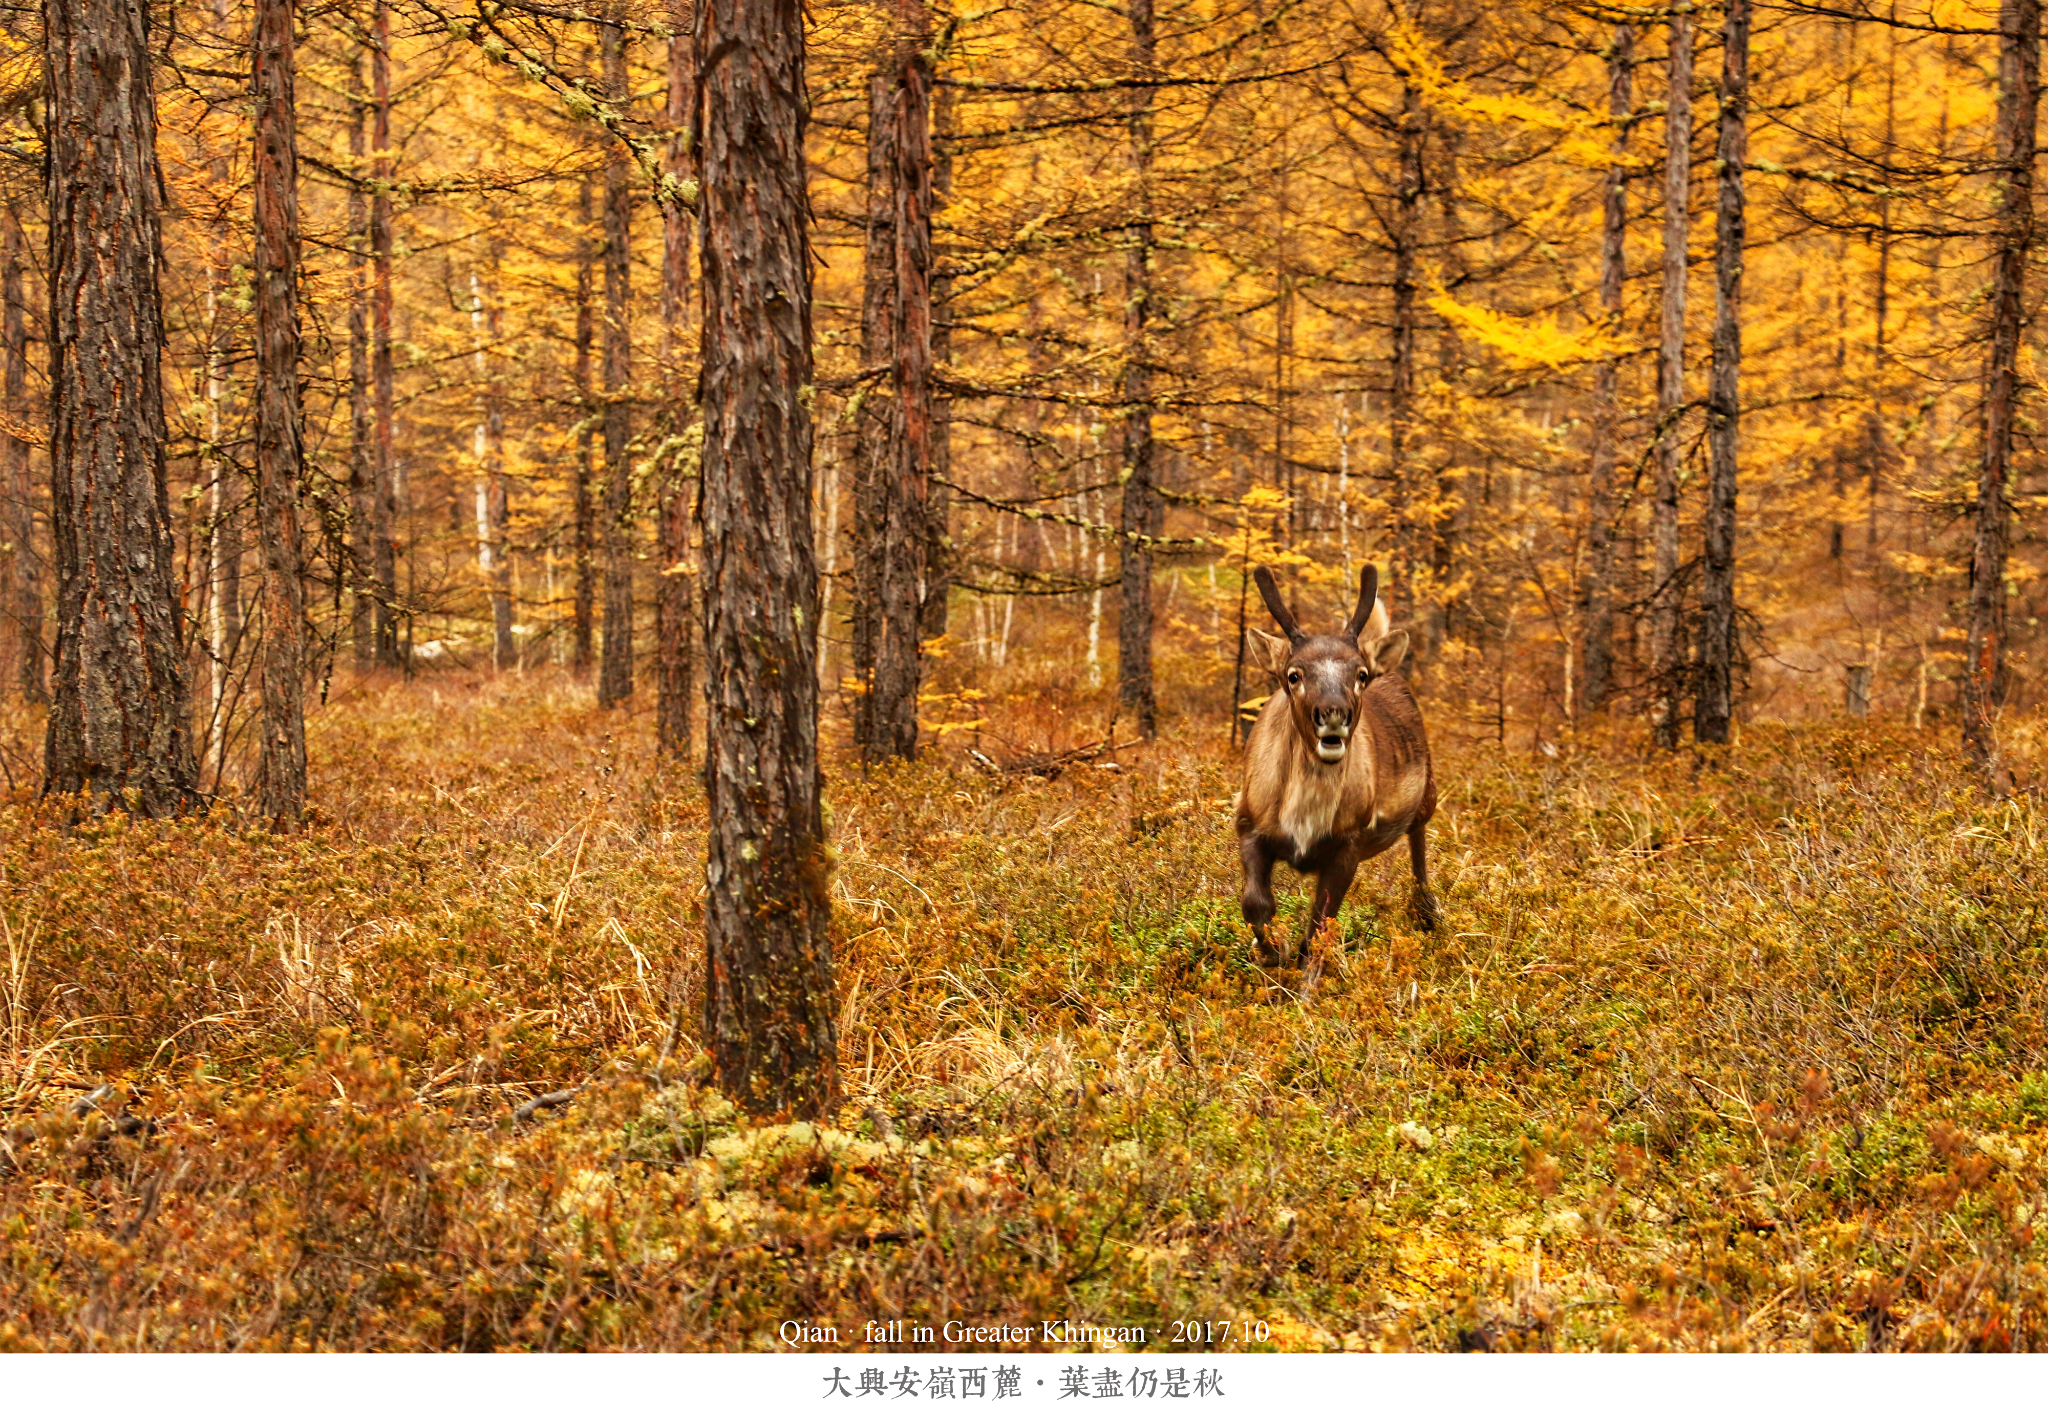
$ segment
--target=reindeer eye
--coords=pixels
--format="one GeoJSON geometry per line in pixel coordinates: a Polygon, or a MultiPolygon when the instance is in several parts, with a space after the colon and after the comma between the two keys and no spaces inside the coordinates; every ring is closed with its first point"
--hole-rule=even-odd
{"type": "Polygon", "coordinates": [[[1358,680],[1361,685],[1368,683],[1371,679],[1371,674],[1368,668],[1361,667],[1358,673],[1358,680]]]}
{"type": "Polygon", "coordinates": [[[1293,686],[1297,686],[1301,684],[1302,680],[1302,673],[1297,669],[1291,669],[1287,675],[1288,683],[1293,686]]]}

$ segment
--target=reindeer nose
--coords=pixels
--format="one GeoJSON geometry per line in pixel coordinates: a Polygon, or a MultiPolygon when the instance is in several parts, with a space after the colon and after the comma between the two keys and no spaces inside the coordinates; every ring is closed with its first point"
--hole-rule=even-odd
{"type": "Polygon", "coordinates": [[[1346,756],[1350,731],[1348,710],[1340,706],[1328,708],[1317,707],[1314,716],[1316,739],[1313,753],[1325,764],[1334,765],[1346,756]]]}

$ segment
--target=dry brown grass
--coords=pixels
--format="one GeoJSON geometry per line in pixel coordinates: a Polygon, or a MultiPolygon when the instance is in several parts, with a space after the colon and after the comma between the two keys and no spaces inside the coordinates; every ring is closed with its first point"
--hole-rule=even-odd
{"type": "MultiPolygon", "coordinates": [[[[19,788],[0,811],[0,1104],[12,1129],[0,1166],[0,1341],[43,1348],[764,1348],[777,1321],[911,1317],[1165,1325],[1177,1317],[1263,1317],[1280,1347],[2027,1348],[2048,1341],[2037,1215],[2048,1170],[2043,818],[2033,797],[1987,804],[1963,786],[1948,748],[1892,725],[1751,728],[1725,756],[1648,759],[1624,730],[1547,755],[1442,745],[1438,854],[1449,926],[1425,938],[1402,915],[1404,866],[1368,870],[1344,919],[1343,969],[1309,999],[1252,964],[1236,911],[1228,752],[1189,733],[1050,782],[984,776],[951,748],[914,769],[831,768],[845,1108],[831,1133],[737,1120],[693,1066],[702,800],[691,781],[652,763],[645,723],[590,710],[586,690],[541,677],[365,689],[313,729],[318,829],[286,841],[232,821],[63,828],[19,788]],[[518,1102],[580,1086],[568,1110],[512,1120],[518,1102]],[[81,1117],[69,1103],[105,1081],[116,1088],[81,1117]],[[680,1007],[681,1044],[654,1060],[680,1007]]],[[[1093,707],[1052,697],[1000,720],[1019,740],[1051,746],[1101,734],[1093,707]]],[[[35,726],[0,709],[0,746],[15,767],[34,759],[35,726]]],[[[2008,727],[2024,780],[2043,727],[2008,727]]]]}

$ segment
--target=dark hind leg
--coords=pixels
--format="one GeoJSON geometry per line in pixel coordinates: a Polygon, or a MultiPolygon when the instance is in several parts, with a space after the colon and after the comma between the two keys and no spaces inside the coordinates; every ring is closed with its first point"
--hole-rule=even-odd
{"type": "Polygon", "coordinates": [[[1247,834],[1240,838],[1240,850],[1244,873],[1244,883],[1241,899],[1242,913],[1254,935],[1259,963],[1272,967],[1280,963],[1282,950],[1277,946],[1271,931],[1271,924],[1275,914],[1275,902],[1270,880],[1275,859],[1263,848],[1257,835],[1247,834]]]}
{"type": "Polygon", "coordinates": [[[1310,918],[1300,945],[1304,953],[1309,951],[1327,922],[1336,917],[1357,873],[1360,861],[1355,853],[1347,852],[1329,864],[1320,872],[1310,918]]]}
{"type": "Polygon", "coordinates": [[[1318,945],[1326,927],[1335,919],[1354,879],[1361,860],[1355,852],[1346,852],[1323,869],[1319,875],[1310,918],[1301,943],[1303,962],[1302,992],[1305,998],[1312,993],[1325,965],[1325,956],[1318,945]]]}
{"type": "Polygon", "coordinates": [[[1434,932],[1441,927],[1441,915],[1435,898],[1429,886],[1425,837],[1426,822],[1418,821],[1411,826],[1407,833],[1415,886],[1411,906],[1414,917],[1424,930],[1434,932]]]}

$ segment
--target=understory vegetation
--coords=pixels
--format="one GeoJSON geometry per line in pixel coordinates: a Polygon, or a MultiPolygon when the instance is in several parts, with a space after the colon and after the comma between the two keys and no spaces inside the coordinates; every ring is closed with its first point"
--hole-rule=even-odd
{"type": "MultiPolygon", "coordinates": [[[[1140,1326],[1168,1347],[1174,1319],[1260,1319],[1284,1349],[2004,1349],[2048,1346],[2048,1278],[2037,1230],[2048,1161],[2043,814],[2034,796],[1989,801],[1969,788],[1945,736],[1876,721],[1742,729],[1736,746],[1653,756],[1634,727],[1526,750],[1439,738],[1435,856],[1446,927],[1424,936],[1408,918],[1405,856],[1389,855],[1362,874],[1321,980],[1258,969],[1237,911],[1230,750],[1190,731],[1033,777],[983,769],[959,731],[916,767],[830,764],[842,1108],[828,1124],[743,1120],[707,1086],[697,1046],[703,799],[692,775],[656,765],[647,721],[590,709],[586,689],[542,676],[362,688],[312,719],[314,830],[275,838],[234,820],[73,823],[24,783],[41,727],[9,702],[0,739],[13,784],[1,813],[0,1344],[16,1349],[772,1348],[781,1321],[807,1318],[859,1346],[863,1320],[1140,1326]]],[[[1005,730],[1054,752],[1090,737],[1049,703],[1017,704],[1005,730]]],[[[2003,728],[2019,782],[2031,780],[2044,722],[2003,728]]]]}

